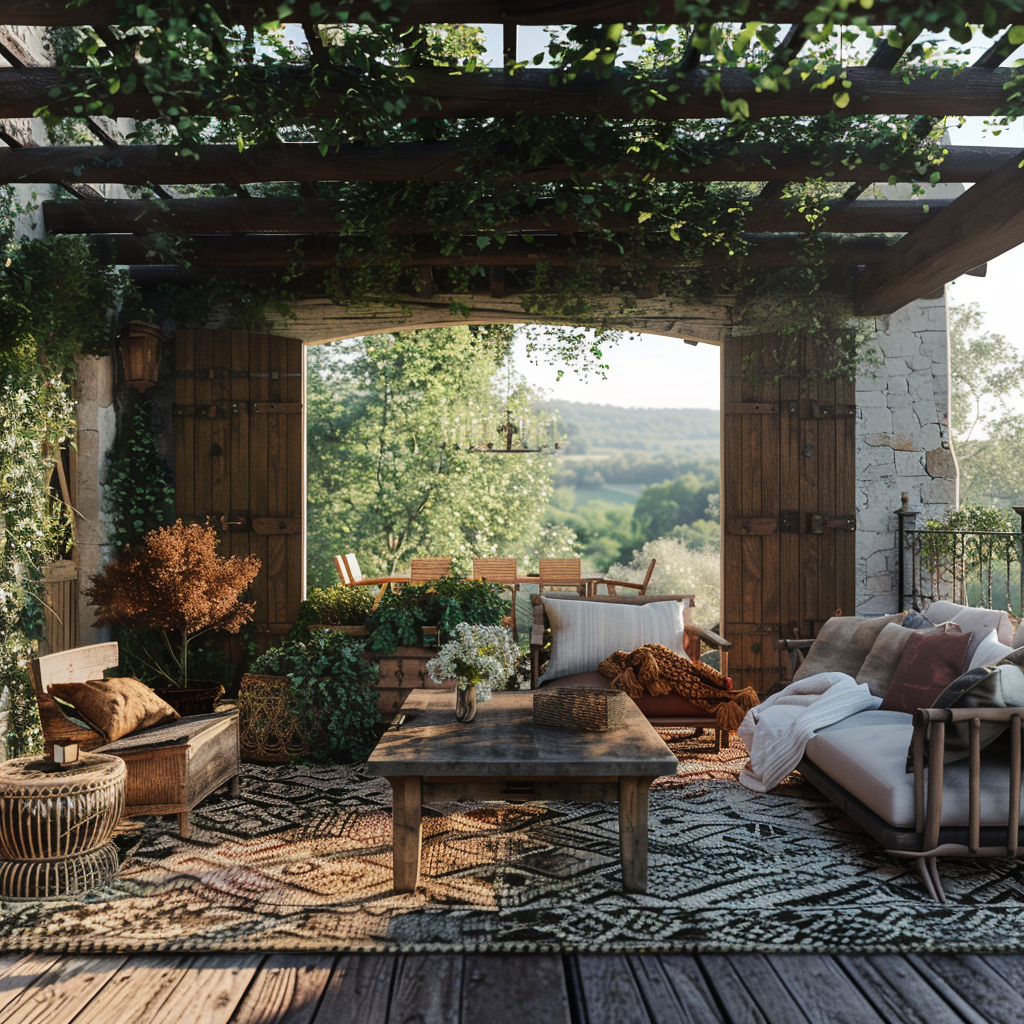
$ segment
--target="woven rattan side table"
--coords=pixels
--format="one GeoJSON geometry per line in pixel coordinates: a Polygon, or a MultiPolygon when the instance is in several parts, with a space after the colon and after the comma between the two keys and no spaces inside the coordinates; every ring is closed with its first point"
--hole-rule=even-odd
{"type": "Polygon", "coordinates": [[[118,757],[84,752],[78,761],[59,771],[47,771],[48,762],[33,758],[19,758],[0,765],[0,899],[35,900],[79,895],[109,880],[118,871],[118,855],[111,837],[124,809],[127,772],[125,762],[118,757]]]}

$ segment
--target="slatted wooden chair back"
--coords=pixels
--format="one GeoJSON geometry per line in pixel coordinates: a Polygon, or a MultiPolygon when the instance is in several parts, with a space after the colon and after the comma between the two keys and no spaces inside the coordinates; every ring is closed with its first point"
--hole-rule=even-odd
{"type": "Polygon", "coordinates": [[[427,557],[425,558],[415,558],[411,560],[410,575],[410,582],[415,583],[431,582],[442,578],[450,572],[452,558],[427,557]]]}
{"type": "Polygon", "coordinates": [[[574,588],[578,590],[581,586],[581,558],[569,558],[567,559],[540,559],[538,569],[538,587],[541,592],[546,587],[574,588]]]}
{"type": "Polygon", "coordinates": [[[513,558],[487,557],[489,558],[473,558],[473,577],[479,579],[515,588],[518,574],[517,559],[513,558]]]}

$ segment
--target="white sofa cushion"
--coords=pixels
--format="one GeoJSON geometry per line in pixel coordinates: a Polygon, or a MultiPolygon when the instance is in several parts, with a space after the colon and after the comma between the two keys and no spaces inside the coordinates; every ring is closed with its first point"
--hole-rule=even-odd
{"type": "MultiPolygon", "coordinates": [[[[913,734],[912,716],[893,712],[866,711],[853,716],[816,734],[807,745],[804,755],[834,781],[891,825],[912,829],[915,824],[914,797],[914,775],[906,772],[907,754],[913,734]],[[879,715],[898,715],[902,721],[875,719],[879,715]]],[[[1009,794],[1009,775],[1005,751],[983,752],[981,780],[981,825],[1006,825],[1009,794]]],[[[944,766],[942,826],[966,826],[969,822],[968,783],[968,761],[960,761],[944,766]]]]}
{"type": "Polygon", "coordinates": [[[950,621],[957,623],[963,632],[977,633],[979,639],[994,628],[999,642],[1008,645],[1012,644],[1015,629],[1006,611],[968,607],[947,601],[938,601],[928,606],[924,613],[925,617],[935,625],[950,621]]]}
{"type": "Polygon", "coordinates": [[[685,657],[684,642],[684,608],[680,601],[662,601],[641,605],[553,599],[545,596],[542,601],[550,624],[552,640],[550,659],[541,681],[549,681],[578,673],[595,671],[601,662],[616,651],[630,652],[645,644],[660,644],[685,657]]]}
{"type": "Polygon", "coordinates": [[[975,650],[965,671],[969,671],[981,666],[998,664],[1005,656],[1012,653],[1014,648],[1000,642],[995,628],[983,637],[975,650]]]}

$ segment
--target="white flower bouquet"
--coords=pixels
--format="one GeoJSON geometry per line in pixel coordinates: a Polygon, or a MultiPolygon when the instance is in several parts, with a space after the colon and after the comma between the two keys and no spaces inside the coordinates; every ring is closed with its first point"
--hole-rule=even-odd
{"type": "Polygon", "coordinates": [[[493,689],[501,689],[513,673],[519,653],[518,645],[513,641],[510,631],[504,627],[460,623],[455,627],[454,638],[440,648],[437,656],[428,661],[426,667],[432,681],[439,685],[449,679],[455,679],[459,688],[464,690],[476,685],[477,701],[489,700],[493,689]]]}

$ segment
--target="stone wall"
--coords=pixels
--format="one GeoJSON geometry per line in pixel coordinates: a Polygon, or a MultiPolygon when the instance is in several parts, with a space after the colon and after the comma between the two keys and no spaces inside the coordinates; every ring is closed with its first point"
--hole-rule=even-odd
{"type": "Polygon", "coordinates": [[[902,492],[908,492],[910,508],[923,512],[923,518],[940,515],[957,500],[957,469],[949,438],[949,354],[945,297],[933,300],[918,300],[890,316],[876,319],[875,352],[879,364],[866,367],[857,381],[856,483],[857,493],[857,609],[859,614],[881,614],[897,610],[897,516],[902,492]]]}

